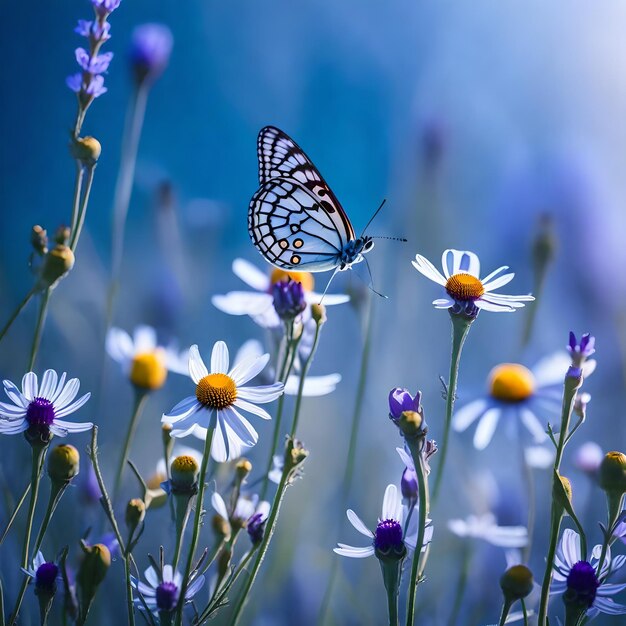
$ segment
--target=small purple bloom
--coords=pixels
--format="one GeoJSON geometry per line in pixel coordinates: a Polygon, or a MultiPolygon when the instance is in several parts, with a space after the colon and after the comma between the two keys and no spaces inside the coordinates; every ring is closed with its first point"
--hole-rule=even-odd
{"type": "Polygon", "coordinates": [[[37,568],[35,575],[35,588],[37,592],[41,593],[41,592],[52,595],[56,594],[57,584],[57,580],[59,576],[59,568],[54,562],[45,562],[37,568]]]}
{"type": "Polygon", "coordinates": [[[92,96],[96,98],[105,93],[108,89],[104,85],[104,79],[102,75],[97,75],[92,78],[89,84],[85,89],[85,93],[92,96]]]}
{"type": "Polygon", "coordinates": [[[76,60],[81,68],[86,72],[95,75],[106,72],[113,57],[112,51],[92,57],[84,48],[80,47],[75,50],[76,60]]]}
{"type": "Polygon", "coordinates": [[[100,18],[105,18],[116,9],[120,6],[121,0],[91,0],[93,6],[95,11],[100,18]]]}
{"type": "Polygon", "coordinates": [[[161,582],[156,589],[156,605],[159,610],[169,612],[176,608],[179,592],[177,585],[173,582],[161,582]]]}
{"type": "Polygon", "coordinates": [[[374,545],[375,549],[383,553],[387,553],[391,550],[401,552],[404,547],[402,526],[397,520],[391,519],[387,519],[379,522],[376,528],[374,536],[374,545]]]}
{"type": "Polygon", "coordinates": [[[80,19],[74,31],[76,33],[81,36],[88,38],[93,38],[94,41],[102,43],[110,39],[110,24],[107,22],[101,25],[96,21],[84,20],[80,19]]]}
{"type": "Polygon", "coordinates": [[[121,555],[119,544],[115,535],[113,532],[108,532],[101,536],[99,543],[103,544],[109,549],[110,553],[113,558],[121,555]]]}
{"type": "Polygon", "coordinates": [[[600,583],[596,575],[595,569],[591,564],[586,561],[579,561],[573,565],[568,575],[566,581],[567,589],[564,598],[566,602],[581,606],[587,609],[593,605],[596,595],[600,583]]]}
{"type": "Polygon", "coordinates": [[[173,37],[170,29],[166,26],[154,23],[148,23],[136,27],[133,32],[129,54],[131,63],[138,83],[148,79],[152,81],[160,76],[168,64],[173,45],[173,37]]]}
{"type": "Polygon", "coordinates": [[[396,420],[400,418],[403,412],[408,411],[413,411],[419,413],[421,410],[421,392],[418,391],[415,396],[412,396],[409,391],[403,388],[393,388],[389,395],[389,408],[391,417],[396,420]]]}
{"type": "Polygon", "coordinates": [[[304,311],[307,305],[304,295],[303,287],[301,283],[290,279],[286,281],[280,281],[274,284],[272,288],[273,303],[277,314],[283,320],[289,320],[294,318],[304,311]]]}
{"type": "Polygon", "coordinates": [[[591,356],[595,353],[595,338],[588,333],[582,335],[580,342],[578,344],[575,334],[570,331],[569,338],[568,350],[572,359],[573,366],[580,368],[581,365],[591,356]]]}
{"type": "Polygon", "coordinates": [[[250,517],[247,523],[247,531],[250,539],[253,545],[257,545],[260,544],[263,538],[266,519],[266,516],[259,512],[250,517]]]}
{"type": "Polygon", "coordinates": [[[66,78],[66,85],[73,91],[77,93],[81,91],[82,86],[83,82],[83,77],[81,73],[77,73],[72,75],[71,75],[66,78]]]}

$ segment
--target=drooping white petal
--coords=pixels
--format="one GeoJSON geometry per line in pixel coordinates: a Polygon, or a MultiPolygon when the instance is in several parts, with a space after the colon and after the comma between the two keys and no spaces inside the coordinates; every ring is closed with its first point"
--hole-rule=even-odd
{"type": "Polygon", "coordinates": [[[626,588],[626,583],[603,583],[597,590],[597,596],[607,596],[614,595],[620,592],[626,588]]]}
{"type": "Polygon", "coordinates": [[[227,424],[243,445],[250,447],[254,446],[258,440],[258,433],[249,422],[249,421],[231,406],[218,411],[218,415],[221,414],[227,424]]]}
{"type": "Polygon", "coordinates": [[[243,362],[235,366],[229,375],[238,387],[244,385],[260,373],[265,367],[269,361],[270,355],[266,353],[256,359],[243,362]]]}
{"type": "Polygon", "coordinates": [[[10,380],[4,380],[3,384],[6,394],[12,402],[19,407],[27,408],[29,403],[17,386],[10,380]]]}
{"type": "Polygon", "coordinates": [[[510,266],[501,266],[483,278],[482,277],[481,281],[483,285],[484,286],[494,279],[500,274],[510,268],[508,267],[510,266]]]}
{"type": "Polygon", "coordinates": [[[598,609],[602,612],[606,614],[613,615],[617,615],[626,613],[626,606],[617,603],[610,598],[600,596],[599,592],[594,601],[593,606],[598,609]]]}
{"type": "Polygon", "coordinates": [[[4,420],[0,420],[0,433],[7,434],[17,434],[23,432],[28,429],[29,425],[26,419],[19,419],[10,421],[4,420]]]}
{"type": "Polygon", "coordinates": [[[27,414],[27,409],[21,406],[0,402],[0,416],[3,416],[9,419],[13,419],[23,417],[27,414]]]}
{"type": "Polygon", "coordinates": [[[421,255],[417,254],[412,264],[414,268],[427,278],[436,283],[445,286],[446,280],[430,261],[421,255]]]}
{"type": "Polygon", "coordinates": [[[351,509],[347,509],[346,514],[348,519],[352,525],[358,532],[367,537],[373,539],[374,535],[367,527],[356,513],[351,509]]]}
{"type": "Polygon", "coordinates": [[[488,400],[482,399],[478,399],[464,406],[455,413],[452,420],[452,427],[457,432],[461,432],[465,430],[477,419],[483,414],[490,404],[488,400]]]}
{"type": "Polygon", "coordinates": [[[197,344],[193,344],[189,350],[189,374],[193,382],[196,384],[209,373],[199,352],[197,344]]]}
{"type": "Polygon", "coordinates": [[[477,299],[474,303],[477,308],[486,310],[494,312],[514,312],[515,308],[511,306],[507,305],[503,305],[497,304],[487,300],[483,296],[482,298],[477,299]]]}
{"type": "Polygon", "coordinates": [[[249,286],[258,291],[267,291],[270,286],[270,278],[263,272],[251,263],[241,258],[238,258],[233,261],[232,268],[233,273],[249,286]]]}
{"type": "Polygon", "coordinates": [[[267,293],[237,291],[233,291],[223,295],[216,295],[212,297],[211,302],[216,308],[225,313],[231,315],[248,315],[252,316],[264,314],[268,310],[273,310],[273,300],[271,295],[267,293]]]}
{"type": "Polygon", "coordinates": [[[218,492],[214,492],[211,498],[211,502],[214,509],[223,519],[228,520],[229,518],[226,506],[224,501],[222,497],[218,492]]]}
{"type": "Polygon", "coordinates": [[[63,429],[70,433],[75,433],[84,432],[93,428],[93,423],[88,422],[82,423],[77,423],[65,421],[64,420],[54,419],[54,425],[58,426],[63,429]]]}
{"type": "Polygon", "coordinates": [[[38,396],[38,383],[36,374],[33,372],[29,372],[24,375],[22,381],[22,394],[29,402],[38,396]]]}
{"type": "Polygon", "coordinates": [[[167,414],[163,414],[162,421],[168,423],[172,423],[187,416],[190,413],[200,409],[203,405],[197,400],[196,396],[190,396],[177,403],[167,414]]]}
{"type": "Polygon", "coordinates": [[[373,546],[365,547],[354,547],[343,544],[338,544],[339,547],[333,549],[334,552],[339,555],[351,558],[365,558],[374,555],[375,551],[373,546]]]}
{"type": "Polygon", "coordinates": [[[454,306],[454,301],[448,298],[438,298],[440,299],[436,299],[431,303],[438,309],[447,309],[453,306],[454,306]]]}
{"type": "Polygon", "coordinates": [[[53,397],[58,381],[58,377],[56,371],[51,369],[49,369],[44,372],[41,383],[39,391],[39,396],[49,400],[53,397]]]}
{"type": "Polygon", "coordinates": [[[75,399],[80,387],[80,382],[78,378],[68,380],[61,392],[55,400],[54,399],[55,412],[57,415],[59,410],[65,407],[75,399]]]}
{"type": "Polygon", "coordinates": [[[135,350],[133,341],[127,332],[119,328],[113,327],[107,333],[105,345],[106,352],[117,362],[122,363],[126,363],[133,358],[135,350]]]}
{"type": "Polygon", "coordinates": [[[55,417],[61,418],[66,416],[76,411],[84,405],[89,399],[91,394],[89,392],[71,404],[67,405],[60,410],[55,411],[55,417]]]}
{"type": "Polygon", "coordinates": [[[154,351],[157,346],[157,338],[155,329],[146,325],[139,325],[134,332],[134,353],[136,354],[154,351]]]}
{"type": "MultiPolygon", "coordinates": [[[[337,385],[342,379],[341,374],[331,374],[323,376],[307,376],[303,386],[302,395],[306,397],[318,397],[330,394],[335,390],[337,385]]],[[[285,393],[289,395],[297,395],[300,382],[300,377],[296,375],[290,375],[285,386],[285,393]]]]}
{"type": "Polygon", "coordinates": [[[224,341],[218,341],[214,344],[211,356],[211,373],[220,373],[227,374],[229,366],[229,355],[227,346],[224,341]]]}
{"type": "Polygon", "coordinates": [[[239,398],[234,402],[234,406],[235,406],[245,411],[247,411],[262,418],[262,419],[269,420],[271,419],[271,415],[261,407],[239,398]]]}
{"type": "Polygon", "coordinates": [[[405,466],[411,470],[415,471],[414,463],[412,458],[410,454],[403,448],[397,447],[396,450],[405,466]]]}
{"type": "Polygon", "coordinates": [[[509,273],[494,279],[487,283],[483,283],[483,287],[486,292],[490,292],[503,286],[511,282],[515,275],[514,273],[509,273]]]}
{"type": "Polygon", "coordinates": [[[473,441],[474,447],[478,450],[483,450],[490,443],[498,423],[501,413],[501,409],[498,407],[493,407],[486,411],[481,418],[475,433],[473,441]]]}
{"type": "Polygon", "coordinates": [[[248,387],[241,387],[237,389],[238,398],[256,403],[268,403],[278,398],[284,392],[284,387],[282,383],[275,383],[271,385],[248,387]]]}

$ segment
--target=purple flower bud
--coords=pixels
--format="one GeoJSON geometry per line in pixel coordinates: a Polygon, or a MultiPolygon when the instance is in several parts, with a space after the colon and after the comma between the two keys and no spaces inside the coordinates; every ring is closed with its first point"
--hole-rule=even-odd
{"type": "Polygon", "coordinates": [[[103,43],[110,39],[110,24],[107,22],[101,25],[96,21],[83,20],[81,18],[74,30],[74,32],[81,36],[92,39],[96,42],[103,43]]]}
{"type": "Polygon", "coordinates": [[[404,549],[404,544],[402,536],[403,532],[400,524],[397,520],[391,519],[379,521],[375,531],[374,545],[377,550],[383,553],[388,553],[391,549],[399,553],[404,549]]]}
{"type": "Polygon", "coordinates": [[[111,556],[113,558],[121,555],[119,544],[115,535],[113,532],[109,532],[102,535],[99,542],[108,548],[111,556]]]}
{"type": "Polygon", "coordinates": [[[45,562],[35,571],[35,588],[37,593],[42,593],[52,595],[56,594],[57,585],[57,581],[59,574],[59,568],[54,562],[45,562]]]}
{"type": "Polygon", "coordinates": [[[569,336],[569,343],[567,348],[572,359],[572,365],[579,368],[587,359],[595,353],[595,338],[588,333],[582,335],[580,343],[577,342],[576,337],[573,332],[570,331],[569,336]]]}
{"type": "Polygon", "coordinates": [[[403,388],[393,388],[389,395],[389,404],[390,416],[394,419],[399,419],[404,411],[413,411],[419,413],[421,410],[421,392],[418,391],[415,396],[412,396],[409,391],[403,388]]]}
{"type": "Polygon", "coordinates": [[[266,518],[262,513],[256,513],[251,516],[247,522],[247,530],[250,540],[254,546],[261,543],[264,533],[266,518]]]}
{"type": "Polygon", "coordinates": [[[176,608],[178,599],[179,591],[177,585],[172,582],[161,582],[156,589],[156,602],[157,608],[161,611],[169,612],[176,608]]]}
{"type": "Polygon", "coordinates": [[[173,45],[173,37],[169,27],[160,24],[148,23],[136,27],[133,31],[129,55],[135,78],[139,84],[147,80],[151,82],[155,80],[161,75],[168,64],[173,45]]]}
{"type": "Polygon", "coordinates": [[[418,497],[418,486],[417,475],[415,470],[407,467],[402,474],[401,483],[401,490],[403,498],[414,502],[418,497]]]}
{"type": "Polygon", "coordinates": [[[306,309],[307,304],[304,295],[303,287],[301,283],[288,279],[290,280],[276,282],[272,287],[273,303],[277,314],[283,320],[292,320],[306,309]]]}
{"type": "Polygon", "coordinates": [[[580,446],[577,450],[574,456],[574,464],[577,469],[593,476],[597,472],[604,457],[604,453],[601,447],[596,443],[589,441],[580,446]]]}
{"type": "Polygon", "coordinates": [[[108,68],[113,57],[113,53],[109,52],[98,55],[92,57],[84,48],[79,47],[75,51],[76,60],[79,65],[84,71],[94,75],[101,74],[107,71],[108,68]]]}
{"type": "Polygon", "coordinates": [[[596,575],[595,569],[586,561],[578,561],[571,569],[567,577],[567,589],[564,595],[564,601],[569,604],[580,606],[588,609],[591,607],[596,597],[596,593],[600,583],[596,575]]]}
{"type": "Polygon", "coordinates": [[[91,0],[92,4],[97,15],[101,18],[105,18],[120,6],[121,0],[91,0]]]}

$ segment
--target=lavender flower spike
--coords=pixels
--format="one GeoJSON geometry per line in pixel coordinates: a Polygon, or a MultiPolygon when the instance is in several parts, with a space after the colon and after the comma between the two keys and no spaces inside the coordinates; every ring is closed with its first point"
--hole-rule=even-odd
{"type": "Polygon", "coordinates": [[[153,82],[161,75],[168,64],[173,45],[173,37],[169,28],[164,25],[153,23],[148,23],[136,27],[133,32],[129,56],[136,81],[141,84],[145,81],[153,82]]]}
{"type": "Polygon", "coordinates": [[[570,331],[569,336],[569,343],[567,348],[572,359],[572,365],[575,367],[579,367],[591,356],[595,353],[595,338],[588,333],[582,335],[580,342],[578,344],[575,334],[570,331]]]}
{"type": "Polygon", "coordinates": [[[98,17],[101,18],[105,18],[109,15],[116,9],[120,6],[121,0],[90,0],[98,17]]]}

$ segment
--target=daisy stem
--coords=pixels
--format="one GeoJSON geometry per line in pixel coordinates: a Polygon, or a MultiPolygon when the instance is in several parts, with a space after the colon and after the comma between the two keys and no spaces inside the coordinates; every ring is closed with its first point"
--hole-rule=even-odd
{"type": "Polygon", "coordinates": [[[269,546],[270,541],[275,530],[278,516],[283,499],[285,494],[291,468],[285,465],[278,488],[273,500],[270,514],[266,526],[263,538],[258,549],[256,560],[240,594],[234,613],[231,619],[231,626],[237,626],[248,598],[251,589],[269,546]]]}
{"type": "Polygon", "coordinates": [[[30,481],[20,499],[16,505],[10,518],[0,539],[0,546],[1,546],[9,532],[18,514],[30,491],[32,485],[30,481]]]}
{"type": "Polygon", "coordinates": [[[528,626],[528,615],[525,600],[524,598],[521,598],[520,601],[522,609],[523,617],[523,626],[528,626]]]}
{"type": "MultiPolygon", "coordinates": [[[[39,444],[35,443],[31,444],[32,454],[31,487],[29,508],[22,552],[21,565],[22,569],[28,569],[30,548],[30,541],[39,489],[44,462],[48,444],[39,444]]],[[[9,626],[15,624],[30,578],[28,575],[24,575],[23,581],[13,610],[9,620],[9,626]]]]}
{"type": "Polygon", "coordinates": [[[536,501],[534,477],[532,468],[528,462],[526,456],[524,446],[520,444],[520,449],[522,469],[523,478],[526,489],[528,505],[527,528],[528,538],[527,543],[522,552],[522,563],[528,563],[530,557],[534,535],[535,520],[536,514],[536,501]]]}
{"type": "Polygon", "coordinates": [[[47,288],[42,292],[41,299],[40,308],[35,329],[27,371],[32,371],[35,363],[36,358],[39,348],[47,313],[49,300],[51,289],[47,288]]]}
{"type": "Polygon", "coordinates": [[[290,434],[291,437],[294,437],[297,429],[299,419],[305,380],[315,355],[319,341],[322,324],[317,323],[314,338],[310,353],[304,364],[300,373],[298,392],[295,405],[293,422],[290,434]]]}
{"type": "Polygon", "coordinates": [[[192,496],[185,494],[181,494],[169,499],[175,500],[176,520],[176,542],[172,566],[175,572],[178,565],[183,538],[191,510],[191,506],[192,496]]]}
{"type": "Polygon", "coordinates": [[[71,481],[65,481],[61,483],[53,480],[51,487],[47,509],[40,527],[32,552],[32,559],[36,555],[42,544],[46,531],[58,504],[66,489],[69,485],[71,481]]]}
{"type": "Polygon", "coordinates": [[[178,604],[176,612],[176,626],[182,626],[186,591],[189,585],[189,578],[191,573],[194,555],[198,542],[203,512],[203,503],[205,487],[205,481],[208,464],[211,454],[211,446],[214,433],[216,416],[214,412],[205,440],[205,444],[198,483],[198,493],[196,497],[193,530],[184,574],[182,580],[178,604]]]}
{"type": "Polygon", "coordinates": [[[77,226],[80,207],[80,201],[82,189],[82,185],[84,176],[84,168],[80,160],[76,159],[76,175],[72,205],[72,210],[70,226],[70,235],[72,238],[77,226]]]}
{"type": "Polygon", "coordinates": [[[505,598],[502,609],[500,618],[497,626],[504,626],[511,607],[513,603],[510,599],[505,598]]]}
{"type": "Polygon", "coordinates": [[[450,311],[450,315],[452,324],[452,344],[450,370],[448,384],[446,390],[446,402],[444,428],[442,443],[439,449],[440,462],[439,463],[433,491],[433,503],[437,500],[443,477],[451,423],[456,393],[459,368],[461,355],[463,346],[471,325],[475,318],[463,314],[450,311]]]}
{"type": "Polygon", "coordinates": [[[387,601],[389,622],[389,626],[398,626],[398,596],[402,562],[403,559],[392,561],[379,559],[385,588],[387,597],[387,601]]]}
{"type": "Polygon", "coordinates": [[[118,466],[115,479],[113,493],[113,501],[117,498],[121,484],[124,471],[127,461],[132,443],[143,409],[148,398],[148,392],[136,387],[133,408],[130,420],[118,466]]]}
{"type": "Polygon", "coordinates": [[[12,325],[15,320],[36,292],[36,287],[34,286],[26,295],[16,308],[7,322],[0,332],[0,341],[2,340],[12,325]]]}
{"type": "Polygon", "coordinates": [[[131,582],[130,559],[130,554],[125,554],[123,559],[124,563],[125,578],[127,602],[127,606],[128,622],[129,626],[135,626],[134,609],[132,586],[131,582]]]}
{"type": "Polygon", "coordinates": [[[543,580],[539,610],[538,626],[546,626],[547,622],[547,612],[549,597],[549,592],[550,584],[552,579],[553,565],[558,540],[558,536],[562,518],[562,513],[558,513],[553,509],[552,514],[550,541],[546,562],[546,567],[543,580]]]}
{"type": "Polygon", "coordinates": [[[82,196],[82,200],[80,204],[80,208],[77,214],[76,219],[75,227],[71,232],[69,246],[73,253],[77,246],[78,242],[84,223],[95,171],[96,163],[87,167],[87,175],[84,192],[82,196]]]}
{"type": "Polygon", "coordinates": [[[408,602],[406,622],[406,626],[412,626],[415,621],[415,606],[417,587],[425,569],[428,556],[428,552],[421,558],[424,543],[427,519],[430,508],[430,502],[426,468],[421,448],[424,443],[424,439],[420,438],[416,440],[405,439],[409,447],[416,471],[418,483],[419,513],[417,538],[411,566],[411,573],[408,591],[408,602]]]}

